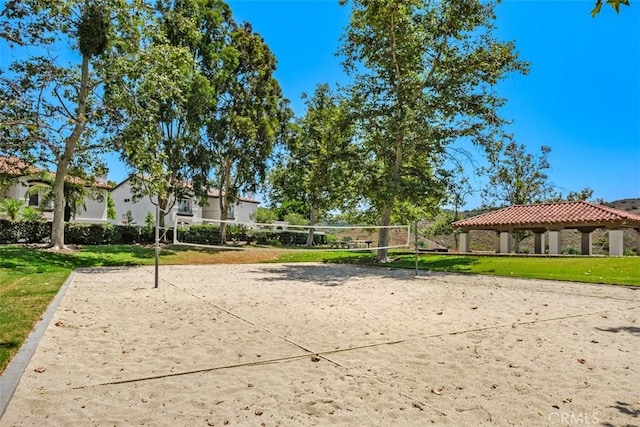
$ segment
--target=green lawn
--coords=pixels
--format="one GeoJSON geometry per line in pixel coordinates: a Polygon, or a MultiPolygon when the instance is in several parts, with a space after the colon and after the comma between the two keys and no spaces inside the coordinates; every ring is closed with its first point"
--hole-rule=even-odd
{"type": "MultiPolygon", "coordinates": [[[[155,252],[153,248],[132,245],[85,247],[75,253],[58,253],[10,245],[0,247],[0,373],[4,370],[10,359],[15,354],[73,269],[83,267],[153,265],[155,252]]],[[[635,285],[640,287],[640,257],[557,257],[522,257],[435,255],[420,255],[419,267],[423,270],[561,280],[598,283],[635,285]]],[[[375,259],[370,252],[346,252],[292,251],[282,253],[274,262],[327,262],[373,264],[375,259]]],[[[218,251],[175,247],[167,247],[162,250],[160,264],[203,264],[209,262],[218,251]]],[[[384,266],[398,268],[414,268],[415,260],[413,255],[394,253],[394,261],[384,266]]]]}
{"type": "MultiPolygon", "coordinates": [[[[419,268],[425,270],[518,277],[571,281],[578,282],[633,285],[640,286],[640,257],[525,257],[503,256],[476,256],[430,255],[420,257],[419,268]]],[[[403,255],[390,265],[406,268],[415,268],[415,256],[403,255]]]]}

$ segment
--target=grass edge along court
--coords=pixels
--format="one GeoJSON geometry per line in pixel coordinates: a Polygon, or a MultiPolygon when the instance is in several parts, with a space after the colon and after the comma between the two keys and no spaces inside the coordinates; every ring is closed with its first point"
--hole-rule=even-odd
{"type": "MultiPolygon", "coordinates": [[[[38,320],[56,295],[63,283],[74,269],[86,267],[131,266],[150,265],[154,264],[154,248],[134,245],[84,247],[72,252],[53,252],[16,245],[0,246],[0,373],[4,371],[12,357],[17,353],[38,320]]],[[[422,271],[475,274],[609,284],[640,286],[640,263],[636,257],[522,257],[419,254],[418,268],[422,271]]],[[[375,265],[374,256],[368,252],[325,252],[285,250],[265,251],[268,255],[262,259],[251,256],[244,260],[226,260],[220,256],[226,251],[196,249],[170,246],[162,249],[159,262],[164,265],[201,264],[231,262],[282,262],[309,262],[350,263],[362,265],[375,265]]],[[[413,254],[395,253],[393,261],[382,266],[389,268],[415,268],[415,258],[413,254]]]]}

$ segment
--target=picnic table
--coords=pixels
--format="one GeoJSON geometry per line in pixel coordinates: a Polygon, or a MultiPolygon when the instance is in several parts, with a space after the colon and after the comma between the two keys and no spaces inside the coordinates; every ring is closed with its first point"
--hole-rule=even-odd
{"type": "Polygon", "coordinates": [[[335,242],[331,243],[331,248],[345,249],[360,248],[365,248],[369,248],[374,241],[368,240],[344,240],[335,242]]]}

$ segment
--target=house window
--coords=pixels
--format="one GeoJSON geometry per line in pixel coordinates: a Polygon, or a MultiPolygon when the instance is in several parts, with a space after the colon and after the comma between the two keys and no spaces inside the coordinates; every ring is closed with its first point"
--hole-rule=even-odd
{"type": "Polygon", "coordinates": [[[185,199],[182,199],[178,200],[178,214],[185,215],[193,215],[192,205],[191,200],[185,199]]]}
{"type": "Polygon", "coordinates": [[[39,207],[39,195],[40,194],[37,193],[29,195],[28,206],[33,207],[39,207]]]}
{"type": "Polygon", "coordinates": [[[235,206],[229,206],[227,210],[227,219],[235,219],[235,206]]]}

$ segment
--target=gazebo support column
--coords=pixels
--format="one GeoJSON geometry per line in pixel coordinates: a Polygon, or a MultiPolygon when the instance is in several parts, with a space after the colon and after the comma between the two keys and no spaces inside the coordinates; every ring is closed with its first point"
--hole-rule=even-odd
{"type": "Polygon", "coordinates": [[[500,232],[499,245],[499,253],[505,253],[507,254],[511,252],[511,245],[512,239],[511,234],[510,232],[506,232],[502,231],[504,232],[500,232]]]}
{"type": "Polygon", "coordinates": [[[547,231],[543,229],[535,229],[534,231],[533,229],[534,235],[534,254],[544,254],[545,252],[545,237],[544,233],[547,231]]]}
{"type": "Polygon", "coordinates": [[[462,253],[469,253],[470,251],[470,235],[468,231],[463,231],[458,234],[459,241],[459,246],[458,251],[462,253]]]}
{"type": "Polygon", "coordinates": [[[549,255],[560,255],[562,246],[561,243],[561,232],[558,230],[551,230],[548,232],[549,238],[549,255]]]}
{"type": "Polygon", "coordinates": [[[592,233],[590,232],[587,233],[583,232],[581,234],[581,254],[591,256],[592,254],[592,233]]]}
{"type": "Polygon", "coordinates": [[[640,228],[639,228],[637,229],[636,230],[636,251],[636,255],[639,256],[640,256],[640,228]]]}
{"type": "Polygon", "coordinates": [[[622,256],[624,252],[623,237],[624,237],[622,229],[610,229],[609,232],[609,256],[622,256]]]}
{"type": "Polygon", "coordinates": [[[500,232],[498,231],[496,231],[496,237],[494,241],[495,243],[495,253],[500,253],[500,232]]]}
{"type": "Polygon", "coordinates": [[[581,234],[581,254],[583,255],[592,256],[592,232],[597,228],[593,227],[589,227],[585,228],[578,228],[578,230],[581,234]]]}

